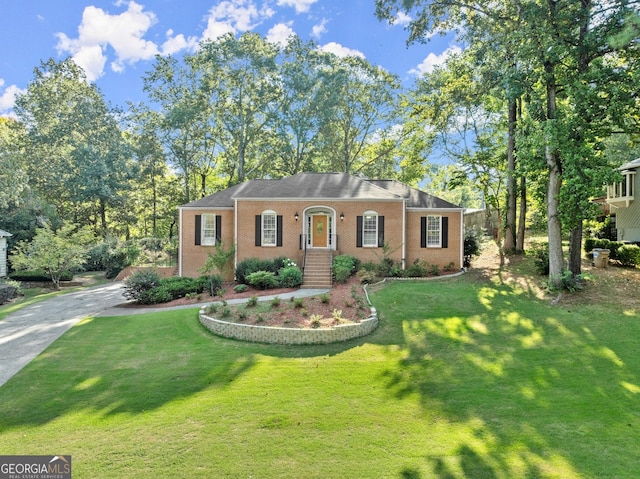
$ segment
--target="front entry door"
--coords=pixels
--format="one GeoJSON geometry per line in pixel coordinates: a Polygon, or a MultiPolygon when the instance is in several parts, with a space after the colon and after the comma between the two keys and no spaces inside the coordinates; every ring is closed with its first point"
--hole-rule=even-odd
{"type": "Polygon", "coordinates": [[[313,215],[312,220],[312,246],[316,248],[327,248],[328,226],[328,219],[327,215],[313,215]]]}

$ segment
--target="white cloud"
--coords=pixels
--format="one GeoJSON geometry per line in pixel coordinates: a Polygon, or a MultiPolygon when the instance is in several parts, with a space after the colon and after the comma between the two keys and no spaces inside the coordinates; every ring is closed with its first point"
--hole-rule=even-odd
{"type": "Polygon", "coordinates": [[[207,17],[207,26],[203,33],[203,39],[209,39],[214,40],[227,33],[245,32],[253,29],[266,19],[272,17],[275,12],[267,6],[258,8],[252,0],[225,0],[211,8],[207,17]]]}
{"type": "Polygon", "coordinates": [[[439,55],[431,53],[414,69],[412,69],[408,72],[418,76],[427,73],[432,73],[435,67],[444,64],[448,57],[452,55],[457,54],[462,52],[461,48],[457,46],[454,46],[447,49],[439,55]]]}
{"type": "Polygon", "coordinates": [[[350,56],[354,56],[358,57],[365,58],[365,55],[361,52],[357,50],[351,49],[335,42],[330,42],[320,47],[320,50],[327,52],[332,53],[341,58],[350,56]]]}
{"type": "Polygon", "coordinates": [[[317,0],[278,0],[277,5],[282,6],[295,7],[296,13],[303,13],[308,12],[310,8],[317,0]]]}
{"type": "MultiPolygon", "coordinates": [[[[97,7],[89,6],[85,8],[80,26],[78,28],[78,36],[75,40],[62,33],[57,34],[58,40],[57,49],[60,54],[71,54],[75,62],[85,70],[90,82],[104,75],[104,66],[106,62],[106,49],[109,45],[115,51],[116,60],[111,63],[111,68],[115,71],[122,71],[126,65],[149,59],[159,52],[156,44],[143,38],[146,33],[156,22],[156,17],[152,12],[144,11],[144,7],[132,0],[127,3],[127,11],[117,15],[112,15],[97,7]]],[[[126,3],[120,1],[115,6],[120,6],[126,3]]]]}
{"type": "Polygon", "coordinates": [[[187,38],[182,34],[174,35],[173,30],[169,29],[166,34],[167,40],[162,45],[161,49],[163,55],[169,55],[184,50],[194,51],[198,46],[198,39],[191,36],[187,38]]]}
{"type": "Polygon", "coordinates": [[[326,23],[327,25],[327,20],[323,18],[323,19],[320,23],[313,26],[312,29],[311,36],[315,38],[320,38],[322,34],[326,33],[327,32],[326,23]]]}
{"type": "Polygon", "coordinates": [[[0,116],[13,116],[12,111],[15,104],[15,97],[19,94],[26,93],[26,90],[20,88],[15,85],[11,85],[7,87],[2,92],[2,88],[6,82],[2,79],[0,79],[0,116]]]}
{"type": "Polygon", "coordinates": [[[295,34],[294,30],[291,28],[292,22],[287,23],[281,23],[277,24],[269,30],[266,36],[266,40],[271,43],[277,44],[281,47],[285,47],[288,43],[290,37],[295,34]]]}
{"type": "Polygon", "coordinates": [[[398,12],[398,14],[394,21],[394,24],[404,25],[408,25],[411,21],[412,19],[413,18],[403,12],[398,12]]]}

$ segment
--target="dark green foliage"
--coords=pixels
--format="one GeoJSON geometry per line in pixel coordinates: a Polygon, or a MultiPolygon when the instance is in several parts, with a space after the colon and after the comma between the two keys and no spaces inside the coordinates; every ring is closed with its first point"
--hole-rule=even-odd
{"type": "Polygon", "coordinates": [[[637,245],[631,244],[626,244],[621,246],[617,250],[617,259],[622,266],[634,267],[640,264],[640,249],[637,245]]]}
{"type": "Polygon", "coordinates": [[[141,304],[158,304],[168,302],[173,299],[171,292],[168,291],[166,287],[159,286],[143,292],[138,296],[137,302],[141,304]]]}
{"type": "Polygon", "coordinates": [[[279,270],[285,266],[285,261],[288,260],[284,257],[280,257],[271,260],[267,260],[255,258],[249,258],[240,262],[236,268],[236,279],[239,283],[250,284],[248,280],[248,276],[253,273],[260,271],[272,272],[275,276],[279,270]]]}
{"type": "MultiPolygon", "coordinates": [[[[10,278],[16,281],[29,282],[47,282],[51,281],[51,276],[43,271],[35,271],[19,270],[14,272],[9,275],[10,278]]],[[[63,273],[60,278],[61,281],[71,281],[73,278],[73,273],[68,271],[63,273]]]]}
{"type": "Polygon", "coordinates": [[[105,271],[105,275],[107,279],[115,278],[124,268],[133,264],[138,258],[141,252],[139,247],[132,241],[121,242],[115,239],[108,239],[103,242],[96,245],[89,251],[89,255],[85,263],[84,269],[88,271],[105,271]]]}
{"type": "Polygon", "coordinates": [[[128,299],[140,302],[142,295],[151,290],[159,286],[161,279],[157,272],[153,270],[140,270],[131,275],[125,282],[123,295],[128,299]]]}
{"type": "Polygon", "coordinates": [[[405,273],[407,277],[417,278],[418,277],[427,277],[427,272],[428,264],[417,259],[407,268],[405,273]]]}
{"type": "Polygon", "coordinates": [[[247,276],[247,283],[257,288],[262,290],[277,287],[278,281],[274,273],[270,271],[257,271],[252,273],[247,276]]]}
{"type": "Polygon", "coordinates": [[[619,261],[618,252],[621,247],[625,245],[625,243],[605,239],[589,238],[585,240],[584,245],[585,252],[591,254],[594,249],[607,249],[610,251],[609,256],[610,260],[619,261]]]}
{"type": "Polygon", "coordinates": [[[532,245],[527,252],[527,256],[532,256],[535,268],[538,274],[543,275],[549,275],[549,247],[547,242],[543,242],[532,245]]]}
{"type": "Polygon", "coordinates": [[[238,293],[242,293],[248,290],[248,286],[245,284],[238,284],[233,288],[234,292],[238,293]]]}
{"type": "Polygon", "coordinates": [[[211,296],[216,296],[217,292],[221,290],[223,286],[223,280],[221,276],[213,274],[211,275],[205,275],[200,277],[199,279],[203,284],[203,290],[206,289],[208,290],[211,296]]]}
{"type": "Polygon", "coordinates": [[[359,265],[359,261],[354,256],[348,255],[337,255],[333,260],[333,275],[336,282],[340,283],[344,283],[356,272],[359,265]]]}
{"type": "Polygon", "coordinates": [[[278,280],[281,287],[286,288],[294,288],[298,287],[302,284],[303,278],[301,270],[296,266],[290,266],[280,269],[278,276],[278,280]]]}
{"type": "Polygon", "coordinates": [[[480,254],[480,241],[477,234],[472,231],[470,231],[465,234],[465,237],[463,243],[464,267],[470,267],[472,258],[480,254]]]}
{"type": "Polygon", "coordinates": [[[170,294],[171,298],[170,300],[184,297],[188,294],[196,293],[197,294],[202,293],[204,289],[203,283],[199,280],[187,277],[171,277],[169,278],[165,278],[160,281],[160,288],[164,289],[170,294]]]}

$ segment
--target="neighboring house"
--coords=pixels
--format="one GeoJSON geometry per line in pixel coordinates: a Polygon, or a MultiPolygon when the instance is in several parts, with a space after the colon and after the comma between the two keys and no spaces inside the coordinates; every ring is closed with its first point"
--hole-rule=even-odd
{"type": "Polygon", "coordinates": [[[622,181],[608,186],[607,191],[606,203],[611,206],[611,213],[612,219],[615,214],[615,227],[617,231],[617,240],[628,242],[640,242],[640,200],[635,202],[635,192],[640,188],[638,170],[640,167],[640,158],[621,166],[619,169],[623,177],[622,181]]]}
{"type": "Polygon", "coordinates": [[[13,235],[3,230],[0,230],[0,277],[4,277],[7,276],[7,237],[11,237],[13,235]]]}
{"type": "Polygon", "coordinates": [[[440,267],[452,266],[456,270],[461,269],[463,258],[463,209],[457,206],[394,180],[370,180],[342,173],[301,173],[287,178],[251,180],[180,207],[179,275],[195,277],[203,274],[199,271],[210,252],[214,252],[216,243],[222,241],[225,247],[236,245],[235,265],[248,258],[270,259],[284,256],[292,259],[305,268],[305,286],[312,263],[309,258],[320,256],[320,262],[330,263],[331,257],[340,254],[352,255],[364,262],[381,262],[384,244],[392,259],[406,267],[418,259],[440,267]]]}

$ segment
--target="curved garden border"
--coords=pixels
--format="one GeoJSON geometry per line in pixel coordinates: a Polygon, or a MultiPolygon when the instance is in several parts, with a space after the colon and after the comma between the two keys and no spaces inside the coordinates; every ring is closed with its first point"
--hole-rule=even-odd
{"type": "Polygon", "coordinates": [[[313,329],[307,328],[288,328],[264,326],[257,326],[223,321],[206,315],[206,307],[202,307],[199,313],[199,319],[202,325],[214,334],[227,338],[259,343],[299,345],[308,344],[326,344],[346,341],[364,336],[374,331],[379,323],[376,308],[370,307],[371,315],[360,322],[313,329]]]}

